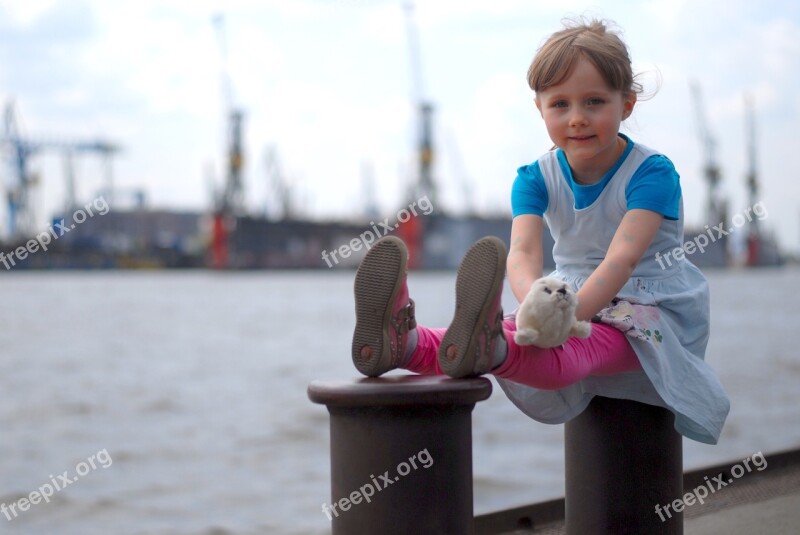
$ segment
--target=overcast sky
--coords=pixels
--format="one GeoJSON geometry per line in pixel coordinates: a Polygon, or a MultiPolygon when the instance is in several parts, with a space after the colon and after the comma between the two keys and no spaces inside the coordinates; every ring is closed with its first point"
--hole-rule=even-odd
{"type": "MultiPolygon", "coordinates": [[[[0,0],[0,99],[14,98],[26,136],[84,139],[105,137],[125,147],[114,163],[115,181],[121,190],[145,189],[151,206],[201,210],[211,206],[211,177],[222,184],[225,133],[220,50],[211,17],[224,12],[228,63],[234,101],[245,110],[246,194],[250,210],[261,213],[277,209],[266,177],[265,153],[275,146],[298,209],[314,217],[358,217],[366,207],[365,181],[372,180],[380,214],[390,218],[403,206],[413,164],[413,116],[409,48],[401,0],[103,1],[0,0]]],[[[795,1],[703,1],[659,0],[651,2],[499,0],[418,0],[415,12],[421,50],[423,94],[435,104],[436,177],[440,193],[437,210],[460,211],[471,205],[488,212],[509,212],[509,191],[518,166],[531,162],[551,146],[524,79],[532,56],[547,35],[560,28],[563,16],[590,14],[616,21],[648,90],[658,89],[652,99],[640,102],[625,130],[634,140],[662,151],[672,159],[681,174],[687,223],[717,225],[704,211],[707,196],[690,81],[698,81],[704,94],[703,113],[717,142],[724,189],[733,215],[747,209],[744,93],[752,92],[756,105],[758,170],[763,188],[758,198],[769,211],[765,224],[779,234],[783,247],[796,252],[800,243],[800,7],[795,1]]],[[[42,176],[36,198],[41,221],[64,200],[63,160],[54,155],[36,159],[32,167],[42,176]]],[[[102,185],[100,164],[87,157],[76,164],[80,200],[91,201],[102,185]]]]}

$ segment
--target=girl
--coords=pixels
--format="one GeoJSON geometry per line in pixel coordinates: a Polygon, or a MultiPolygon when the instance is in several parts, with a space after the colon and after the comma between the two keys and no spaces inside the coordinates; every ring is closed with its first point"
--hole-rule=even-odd
{"type": "Polygon", "coordinates": [[[512,190],[511,246],[508,257],[502,240],[486,237],[470,247],[457,272],[455,317],[447,330],[417,327],[406,283],[407,252],[401,240],[390,236],[376,243],[362,262],[355,279],[356,322],[352,350],[354,364],[364,375],[377,376],[394,368],[460,377],[492,373],[510,399],[526,414],[545,423],[564,423],[584,410],[594,395],[634,400],[667,408],[674,413],[677,432],[700,442],[717,443],[730,404],[712,369],[703,361],[709,334],[709,299],[707,282],[699,270],[685,258],[664,268],[657,258],[683,244],[683,216],[679,177],[669,159],[619,133],[620,123],[631,115],[641,88],[634,80],[626,45],[600,21],[572,25],[552,35],[538,51],[528,71],[528,82],[535,95],[534,102],[556,147],[532,164],[519,168],[512,190]],[[543,275],[542,234],[545,222],[554,238],[555,275],[578,293],[577,320],[595,320],[589,339],[570,338],[560,347],[546,349],[514,344],[515,316],[503,317],[500,304],[505,268],[515,297],[521,302],[534,281],[543,275]]]}

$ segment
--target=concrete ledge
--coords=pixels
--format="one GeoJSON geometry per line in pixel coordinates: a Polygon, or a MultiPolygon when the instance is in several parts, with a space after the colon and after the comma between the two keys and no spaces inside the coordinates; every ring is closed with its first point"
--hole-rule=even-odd
{"type": "MultiPolygon", "coordinates": [[[[688,492],[709,480],[720,477],[729,485],[710,494],[703,504],[696,503],[684,509],[684,526],[686,535],[715,535],[721,533],[728,535],[751,535],[755,533],[794,533],[800,524],[800,448],[789,451],[763,454],[768,466],[762,471],[753,470],[737,478],[730,472],[732,467],[741,463],[742,459],[733,459],[728,462],[691,471],[684,474],[684,492],[688,492]]],[[[477,516],[475,520],[475,535],[520,535],[524,534],[555,535],[564,535],[564,498],[477,516]]]]}

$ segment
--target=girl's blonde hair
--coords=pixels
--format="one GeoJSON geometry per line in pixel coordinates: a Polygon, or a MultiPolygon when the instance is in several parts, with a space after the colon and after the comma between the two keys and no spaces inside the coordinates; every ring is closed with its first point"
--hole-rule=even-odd
{"type": "Polygon", "coordinates": [[[566,21],[564,29],[551,35],[538,51],[528,70],[528,83],[532,90],[538,92],[560,83],[570,74],[577,60],[584,57],[594,65],[610,88],[627,94],[632,92],[638,94],[642,92],[642,86],[634,80],[628,49],[617,33],[608,29],[605,21],[596,20],[586,21],[566,21]]]}

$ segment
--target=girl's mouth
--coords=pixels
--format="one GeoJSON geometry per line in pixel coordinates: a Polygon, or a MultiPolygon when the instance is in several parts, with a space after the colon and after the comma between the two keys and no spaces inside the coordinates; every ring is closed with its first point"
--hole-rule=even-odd
{"type": "Polygon", "coordinates": [[[594,138],[596,136],[592,135],[583,135],[581,136],[574,136],[570,137],[571,140],[579,142],[583,142],[594,138]]]}

